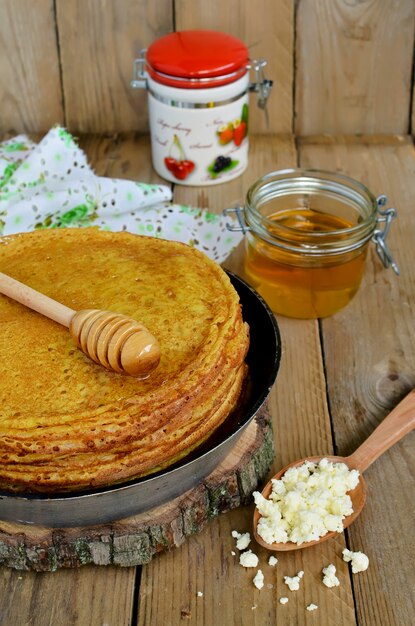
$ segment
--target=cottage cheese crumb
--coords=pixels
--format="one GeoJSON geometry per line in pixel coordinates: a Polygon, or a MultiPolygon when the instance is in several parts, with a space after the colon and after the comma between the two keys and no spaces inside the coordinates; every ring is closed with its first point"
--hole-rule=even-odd
{"type": "Polygon", "coordinates": [[[285,543],[289,541],[299,544],[319,539],[330,531],[343,532],[343,519],[353,512],[351,497],[347,493],[358,485],[359,475],[358,470],[350,470],[345,463],[331,463],[326,459],[322,459],[318,464],[307,461],[302,466],[289,468],[280,480],[272,480],[272,490],[268,499],[258,492],[253,493],[256,506],[261,516],[257,526],[257,532],[266,543],[285,543]]]}
{"type": "Polygon", "coordinates": [[[355,552],[351,551],[345,548],[342,553],[343,555],[343,560],[347,562],[351,562],[352,569],[352,573],[358,573],[367,570],[369,565],[369,558],[363,553],[359,551],[355,552]]]}
{"type": "Polygon", "coordinates": [[[253,582],[256,588],[260,590],[263,588],[264,584],[264,576],[261,570],[259,569],[257,572],[257,573],[253,579],[253,582]]]}
{"type": "Polygon", "coordinates": [[[283,605],[288,603],[288,597],[281,597],[279,600],[280,604],[282,604],[283,605]]]}
{"type": "Polygon", "coordinates": [[[256,567],[258,564],[259,560],[257,556],[250,550],[248,550],[240,554],[240,556],[239,563],[244,567],[256,567]]]}
{"type": "Polygon", "coordinates": [[[290,591],[295,591],[299,590],[300,585],[300,581],[304,572],[298,572],[298,573],[295,577],[284,576],[284,580],[285,584],[289,587],[290,591]]]}
{"type": "Polygon", "coordinates": [[[257,605],[254,605],[250,608],[253,610],[255,610],[257,607],[257,605]]]}
{"type": "Polygon", "coordinates": [[[304,575],[304,571],[299,571],[297,574],[297,576],[301,579],[304,575]]]}
{"type": "Polygon", "coordinates": [[[239,550],[244,550],[247,548],[251,541],[250,533],[249,532],[245,533],[242,534],[235,530],[232,531],[232,536],[237,540],[236,543],[236,548],[239,550]]]}
{"type": "Polygon", "coordinates": [[[322,572],[324,576],[323,579],[323,583],[329,588],[341,585],[339,580],[336,576],[336,568],[333,564],[329,564],[326,568],[323,568],[322,572]]]}
{"type": "Polygon", "coordinates": [[[272,556],[270,556],[268,562],[268,563],[271,567],[275,567],[277,565],[278,561],[278,559],[276,557],[272,556]]]}
{"type": "Polygon", "coordinates": [[[306,610],[311,612],[312,611],[316,610],[317,608],[318,610],[318,606],[312,603],[306,607],[306,610]]]}
{"type": "Polygon", "coordinates": [[[235,551],[231,551],[231,555],[234,556],[236,555],[236,552],[235,551]]]}
{"type": "Polygon", "coordinates": [[[199,597],[203,597],[203,592],[199,591],[197,591],[197,596],[199,597]]]}

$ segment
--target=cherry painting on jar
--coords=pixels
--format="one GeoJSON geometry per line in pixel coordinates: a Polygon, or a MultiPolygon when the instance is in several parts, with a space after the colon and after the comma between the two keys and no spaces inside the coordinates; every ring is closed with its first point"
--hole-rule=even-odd
{"type": "Polygon", "coordinates": [[[182,145],[178,136],[174,135],[170,149],[169,156],[165,157],[164,162],[167,168],[173,175],[173,176],[179,180],[184,180],[192,173],[195,167],[195,163],[187,159],[182,145]]]}

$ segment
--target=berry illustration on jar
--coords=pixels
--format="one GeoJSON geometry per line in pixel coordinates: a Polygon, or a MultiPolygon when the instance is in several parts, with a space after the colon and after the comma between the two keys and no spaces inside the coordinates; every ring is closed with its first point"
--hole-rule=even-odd
{"type": "Polygon", "coordinates": [[[172,143],[169,152],[169,156],[165,157],[164,160],[165,165],[169,171],[173,174],[173,176],[179,180],[184,180],[192,173],[195,168],[195,163],[187,159],[182,145],[178,136],[174,135],[172,143]]]}
{"type": "Polygon", "coordinates": [[[220,155],[215,158],[215,160],[207,167],[210,177],[213,179],[217,178],[219,175],[224,174],[235,168],[239,163],[239,161],[232,159],[230,156],[220,155]]]}
{"type": "Polygon", "coordinates": [[[232,122],[230,122],[230,123],[221,127],[217,132],[217,134],[220,145],[226,145],[230,143],[232,141],[233,137],[233,133],[234,131],[232,122]]]}
{"type": "Polygon", "coordinates": [[[241,145],[244,139],[248,134],[248,106],[245,102],[242,108],[241,117],[221,126],[216,133],[220,145],[227,145],[233,143],[237,148],[241,145]]]}

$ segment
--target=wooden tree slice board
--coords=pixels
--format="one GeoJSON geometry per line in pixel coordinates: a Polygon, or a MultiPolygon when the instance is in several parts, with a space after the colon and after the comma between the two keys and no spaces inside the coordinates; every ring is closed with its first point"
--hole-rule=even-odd
{"type": "Polygon", "coordinates": [[[265,478],[274,456],[273,434],[268,409],[265,405],[248,426],[224,461],[199,485],[168,503],[143,513],[110,524],[83,527],[54,529],[38,526],[0,521],[0,563],[18,570],[54,571],[60,568],[72,568],[87,564],[131,566],[148,563],[154,555],[181,545],[188,536],[200,532],[208,521],[222,513],[249,502],[253,492],[265,478]]]}

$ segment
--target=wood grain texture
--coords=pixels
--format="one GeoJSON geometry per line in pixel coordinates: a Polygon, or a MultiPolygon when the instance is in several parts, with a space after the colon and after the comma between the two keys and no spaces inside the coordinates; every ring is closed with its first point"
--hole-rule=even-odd
{"type": "Polygon", "coordinates": [[[216,30],[228,33],[241,39],[249,49],[250,58],[267,58],[266,77],[275,81],[268,103],[268,117],[257,107],[255,94],[251,94],[250,127],[255,133],[287,133],[292,131],[293,119],[293,82],[294,62],[293,53],[294,31],[294,0],[258,0],[254,3],[249,0],[227,0],[226,4],[220,0],[211,0],[207,2],[195,2],[191,0],[175,0],[175,30],[202,29],[216,30]]]}
{"type": "Polygon", "coordinates": [[[127,626],[131,625],[131,616],[134,592],[135,568],[106,568],[86,567],[78,570],[64,570],[57,573],[49,573],[21,572],[4,568],[0,568],[0,583],[3,591],[0,612],[0,621],[3,626],[20,626],[27,624],[34,626],[97,626],[107,625],[127,626]]]}
{"type": "Polygon", "coordinates": [[[54,11],[54,4],[52,0],[37,0],[35,4],[30,0],[17,0],[13,3],[8,0],[0,0],[0,131],[28,132],[45,131],[54,124],[64,122],[54,11]]]}
{"type": "Polygon", "coordinates": [[[123,0],[73,0],[69,2],[57,0],[57,16],[67,125],[70,131],[81,132],[110,132],[147,129],[147,91],[131,88],[133,62],[140,50],[157,38],[173,29],[172,3],[168,0],[154,2],[123,0]]]}
{"type": "Polygon", "coordinates": [[[297,43],[296,100],[296,132],[300,135],[320,133],[407,133],[409,126],[411,79],[414,39],[415,5],[411,0],[396,2],[392,0],[371,0],[363,2],[344,0],[300,0],[297,13],[296,38],[297,43]]]}
{"type": "Polygon", "coordinates": [[[415,388],[409,394],[405,396],[381,422],[371,434],[351,456],[347,457],[347,463],[349,466],[357,469],[362,473],[368,469],[379,457],[414,430],[415,426],[415,388]]]}
{"type": "MultiPolygon", "coordinates": [[[[405,394],[415,387],[415,345],[413,329],[413,313],[415,302],[414,266],[415,216],[412,205],[415,189],[415,153],[411,140],[402,138],[390,140],[376,138],[361,138],[361,144],[344,140],[339,144],[333,139],[314,146],[308,142],[300,148],[301,166],[318,167],[342,171],[362,181],[376,194],[386,193],[392,205],[398,207],[398,218],[392,226],[389,239],[390,246],[401,270],[401,277],[396,277],[391,270],[383,269],[374,250],[370,251],[363,284],[351,304],[332,318],[323,321],[322,328],[329,394],[337,454],[346,455],[359,445],[405,394]]],[[[369,495],[364,511],[348,532],[351,550],[363,550],[370,558],[369,571],[353,577],[359,625],[399,626],[413,622],[415,581],[413,565],[415,543],[409,520],[414,518],[414,455],[415,437],[412,433],[382,456],[365,474],[369,495]]]]}
{"type": "MultiPolygon", "coordinates": [[[[273,570],[267,563],[271,553],[252,542],[250,547],[259,556],[259,567],[265,575],[265,587],[259,592],[251,582],[258,568],[245,569],[239,565],[231,530],[252,533],[253,506],[234,510],[210,524],[199,535],[192,537],[179,549],[154,560],[142,569],[138,625],[169,624],[175,626],[186,622],[200,625],[223,624],[270,626],[280,622],[292,625],[314,623],[317,617],[319,625],[355,625],[354,607],[350,579],[346,564],[340,559],[345,537],[337,538],[310,550],[278,555],[279,563],[273,570]],[[321,570],[331,562],[335,564],[342,583],[338,589],[328,589],[322,583],[321,570]],[[299,592],[290,592],[282,579],[284,575],[294,576],[300,569],[305,572],[299,592]],[[305,607],[313,601],[319,606],[318,615],[309,614],[305,607]],[[283,607],[277,600],[282,596],[289,596],[289,603],[283,607]],[[203,597],[197,596],[197,591],[203,592],[203,597]]],[[[270,475],[289,462],[305,455],[332,452],[331,430],[326,398],[326,390],[318,326],[317,322],[291,320],[280,317],[278,321],[283,343],[283,357],[280,371],[270,399],[276,449],[276,456],[270,475]]],[[[292,138],[258,136],[252,140],[249,169],[243,176],[226,185],[196,189],[175,186],[175,200],[192,204],[199,203],[217,213],[224,207],[243,200],[249,184],[270,170],[296,165],[296,154],[292,138]]],[[[225,263],[229,269],[240,272],[242,256],[238,255],[235,260],[225,263]]]]}
{"type": "Polygon", "coordinates": [[[410,114],[411,116],[411,125],[409,131],[414,137],[415,133],[415,66],[413,69],[412,79],[413,83],[412,84],[413,88],[412,93],[412,110],[410,114]]]}
{"type": "Polygon", "coordinates": [[[310,561],[310,567],[299,552],[294,556],[282,553],[275,569],[268,565],[269,552],[260,548],[254,543],[249,546],[259,557],[258,568],[246,569],[239,565],[239,552],[231,535],[232,530],[249,531],[252,523],[252,507],[245,507],[231,512],[215,520],[206,527],[202,533],[193,537],[178,550],[168,553],[144,567],[141,580],[138,624],[178,626],[185,623],[209,626],[219,624],[242,626],[273,626],[280,623],[292,626],[310,624],[337,626],[355,624],[353,604],[351,604],[347,570],[343,571],[341,557],[333,558],[333,549],[340,555],[343,544],[337,544],[326,550],[322,548],[310,561]],[[321,582],[321,571],[330,561],[336,564],[342,584],[335,590],[326,588],[321,582]],[[290,592],[283,579],[284,574],[293,576],[302,568],[305,572],[299,592],[290,592]],[[251,582],[259,567],[264,572],[265,586],[259,592],[251,582]],[[314,616],[306,611],[306,606],[313,601],[319,608],[314,616]],[[284,606],[277,601],[284,595],[290,598],[288,604],[284,606]],[[203,593],[202,598],[197,595],[198,591],[203,593]]]}
{"type": "Polygon", "coordinates": [[[132,133],[121,135],[116,134],[108,136],[87,135],[79,137],[79,146],[88,154],[88,159],[97,175],[127,179],[145,183],[171,185],[156,174],[152,167],[150,140],[148,134],[132,133]]]}

